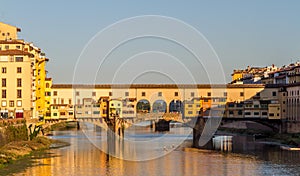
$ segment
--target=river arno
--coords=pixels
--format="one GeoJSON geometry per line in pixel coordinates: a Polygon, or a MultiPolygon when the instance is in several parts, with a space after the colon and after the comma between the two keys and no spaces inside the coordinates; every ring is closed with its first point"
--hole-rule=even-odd
{"type": "MultiPolygon", "coordinates": [[[[32,167],[28,167],[24,170],[17,173],[12,173],[12,175],[38,176],[57,175],[109,175],[113,176],[120,175],[126,175],[130,176],[137,175],[196,175],[299,175],[300,171],[300,151],[283,151],[278,147],[259,142],[255,142],[251,137],[239,136],[233,138],[233,151],[245,154],[215,152],[190,149],[185,150],[181,147],[174,150],[166,149],[166,144],[158,141],[156,145],[153,140],[153,144],[146,146],[150,151],[157,145],[161,145],[164,150],[170,150],[170,152],[166,152],[164,156],[158,158],[145,161],[128,161],[122,160],[109,156],[91,143],[91,139],[86,138],[86,132],[78,131],[55,131],[53,138],[69,142],[71,145],[67,147],[49,150],[41,157],[31,159],[34,163],[32,167]]],[[[185,133],[186,131],[180,128],[173,128],[164,140],[176,138],[180,137],[180,133],[185,133]]],[[[141,139],[151,138],[161,134],[143,130],[138,136],[141,139]]],[[[94,143],[103,132],[98,131],[94,143]]],[[[132,153],[133,156],[139,153],[132,153]]]]}

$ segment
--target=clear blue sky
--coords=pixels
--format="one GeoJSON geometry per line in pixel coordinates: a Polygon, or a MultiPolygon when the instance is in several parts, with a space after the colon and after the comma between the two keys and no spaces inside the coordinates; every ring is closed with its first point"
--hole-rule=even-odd
{"type": "MultiPolygon", "coordinates": [[[[71,83],[73,78],[75,64],[81,52],[86,44],[95,34],[109,25],[125,18],[142,15],[161,15],[176,18],[185,22],[193,26],[205,36],[213,47],[218,55],[223,67],[227,82],[230,82],[230,75],[233,69],[245,68],[247,65],[256,66],[264,66],[273,64],[280,66],[288,64],[292,61],[295,62],[300,58],[300,1],[264,0],[241,1],[237,0],[217,1],[163,1],[159,0],[145,1],[62,1],[55,0],[47,1],[37,1],[39,0],[26,1],[2,0],[0,8],[0,21],[4,22],[17,26],[21,28],[20,38],[33,42],[45,52],[50,59],[47,68],[49,72],[49,76],[53,77],[55,83],[71,83]]],[[[110,79],[99,79],[99,83],[104,82],[110,82],[110,79]]],[[[153,78],[151,75],[145,76],[143,82],[147,82],[147,79],[153,78]]],[[[97,77],[111,73],[107,70],[97,77]]],[[[81,64],[87,64],[86,69],[90,68],[87,63],[82,62],[81,64]]],[[[85,81],[79,79],[79,83],[85,81]]],[[[202,83],[201,79],[196,82],[202,83]]],[[[191,69],[200,69],[198,68],[188,68],[191,69]]],[[[159,78],[156,82],[160,82],[159,78]]],[[[161,81],[164,82],[165,78],[161,81]]]]}

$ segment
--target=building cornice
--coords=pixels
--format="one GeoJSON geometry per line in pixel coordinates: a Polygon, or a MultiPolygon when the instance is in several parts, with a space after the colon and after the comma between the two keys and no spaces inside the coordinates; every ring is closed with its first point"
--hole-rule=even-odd
{"type": "Polygon", "coordinates": [[[141,88],[145,89],[160,88],[168,88],[168,89],[172,88],[176,89],[187,88],[191,89],[196,88],[208,88],[206,89],[215,88],[258,88],[273,87],[269,85],[267,85],[267,86],[263,84],[94,84],[96,85],[88,84],[54,84],[53,83],[52,88],[59,89],[72,89],[70,88],[77,89],[102,89],[118,89],[141,88]]]}

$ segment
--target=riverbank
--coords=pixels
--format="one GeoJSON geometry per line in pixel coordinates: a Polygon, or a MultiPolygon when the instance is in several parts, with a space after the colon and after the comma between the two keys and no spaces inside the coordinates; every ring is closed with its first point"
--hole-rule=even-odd
{"type": "Polygon", "coordinates": [[[54,140],[41,136],[35,138],[31,141],[14,141],[7,144],[0,148],[0,168],[3,168],[12,163],[13,163],[18,160],[31,155],[33,151],[41,151],[46,149],[50,149],[52,146],[55,147],[61,146],[59,147],[67,146],[70,144],[56,140],[54,140]]]}

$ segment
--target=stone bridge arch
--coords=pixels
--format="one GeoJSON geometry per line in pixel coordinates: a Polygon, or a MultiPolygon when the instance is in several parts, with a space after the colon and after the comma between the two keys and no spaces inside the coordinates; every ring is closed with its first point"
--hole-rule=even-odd
{"type": "Polygon", "coordinates": [[[142,99],[138,101],[136,107],[136,111],[137,113],[146,112],[148,113],[151,112],[151,104],[149,100],[145,99],[142,99]]]}
{"type": "Polygon", "coordinates": [[[169,104],[169,111],[170,113],[174,112],[183,114],[183,112],[184,106],[182,101],[178,99],[176,99],[172,100],[169,104]]]}
{"type": "Polygon", "coordinates": [[[166,113],[167,111],[167,103],[163,100],[157,100],[153,103],[152,108],[152,112],[156,113],[161,112],[162,112],[166,113]]]}

